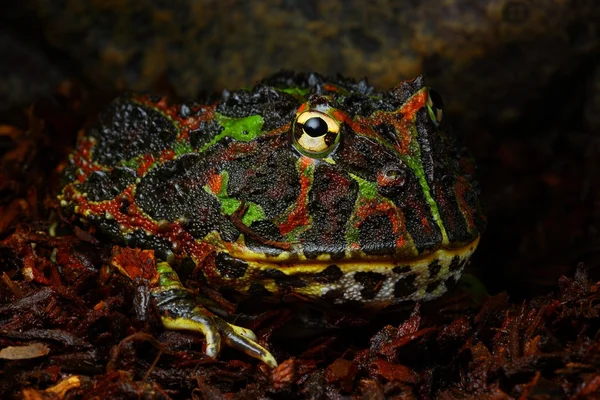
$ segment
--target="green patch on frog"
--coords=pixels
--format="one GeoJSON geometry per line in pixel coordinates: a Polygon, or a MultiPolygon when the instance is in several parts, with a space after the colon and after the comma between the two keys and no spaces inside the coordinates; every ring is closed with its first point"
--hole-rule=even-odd
{"type": "Polygon", "coordinates": [[[130,168],[134,170],[137,169],[140,164],[140,157],[135,157],[129,160],[122,160],[120,163],[121,166],[124,166],[130,168]]]}
{"type": "Polygon", "coordinates": [[[416,127],[411,126],[410,131],[413,140],[410,141],[409,147],[411,156],[401,156],[401,158],[414,172],[417,177],[422,188],[423,194],[429,206],[434,221],[440,229],[443,243],[448,243],[448,237],[439,212],[437,204],[431,195],[431,190],[425,176],[425,172],[421,161],[421,150],[416,139],[417,135],[416,127]]]}
{"type": "MultiPolygon", "coordinates": [[[[227,190],[229,175],[227,171],[224,171],[220,174],[221,178],[221,186],[218,193],[212,193],[212,192],[209,186],[204,186],[204,190],[214,195],[218,198],[221,205],[221,210],[224,215],[232,216],[240,207],[243,201],[229,197],[227,190]]],[[[264,220],[265,218],[264,210],[257,204],[252,202],[246,202],[248,208],[242,217],[242,221],[246,226],[250,226],[254,222],[264,220]]]]}
{"type": "Polygon", "coordinates": [[[180,156],[186,154],[195,152],[192,146],[189,142],[190,141],[180,140],[182,141],[178,141],[173,144],[173,150],[177,156],[180,156]]]}
{"type": "Polygon", "coordinates": [[[310,92],[310,88],[291,87],[293,88],[274,88],[278,91],[286,93],[296,98],[298,101],[302,101],[302,102],[306,101],[306,97],[310,92]]]}
{"type": "Polygon", "coordinates": [[[243,118],[231,118],[218,113],[215,114],[215,119],[224,129],[210,141],[197,151],[202,152],[215,144],[225,137],[230,137],[238,141],[247,142],[251,141],[263,133],[262,129],[264,122],[263,118],[259,115],[253,115],[243,118]]]}
{"type": "Polygon", "coordinates": [[[373,199],[377,197],[378,193],[377,184],[373,182],[368,181],[354,174],[349,174],[358,184],[360,193],[367,199],[373,199]]]}

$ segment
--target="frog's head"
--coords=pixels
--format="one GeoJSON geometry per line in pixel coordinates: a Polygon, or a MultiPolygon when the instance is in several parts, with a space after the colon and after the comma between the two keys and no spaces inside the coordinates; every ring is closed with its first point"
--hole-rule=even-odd
{"type": "Polygon", "coordinates": [[[311,297],[324,297],[337,303],[353,300],[378,305],[407,300],[431,299],[440,295],[458,279],[467,260],[477,245],[483,221],[474,186],[469,177],[471,163],[460,157],[453,141],[441,128],[442,107],[440,97],[425,86],[421,77],[402,83],[388,92],[377,92],[364,81],[357,82],[341,78],[328,80],[314,74],[294,75],[282,73],[262,82],[252,91],[228,92],[216,111],[229,118],[262,119],[255,138],[244,147],[234,140],[228,146],[237,148],[237,155],[220,165],[216,173],[225,178],[227,187],[214,192],[244,238],[226,246],[227,252],[217,256],[218,269],[248,289],[263,285],[270,292],[289,290],[311,297]],[[233,265],[242,266],[235,276],[233,265]]]}

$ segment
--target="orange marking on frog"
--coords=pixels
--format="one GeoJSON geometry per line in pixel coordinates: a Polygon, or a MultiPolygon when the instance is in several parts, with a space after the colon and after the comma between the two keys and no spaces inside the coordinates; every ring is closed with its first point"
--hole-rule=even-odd
{"type": "Polygon", "coordinates": [[[92,141],[87,137],[81,137],[78,147],[79,147],[79,151],[73,154],[73,164],[83,172],[83,175],[78,175],[77,178],[82,184],[90,173],[96,170],[100,170],[103,168],[91,162],[91,151],[93,147],[92,141]]]}
{"type": "Polygon", "coordinates": [[[402,106],[399,111],[403,114],[405,119],[412,121],[414,120],[418,111],[425,106],[427,99],[427,92],[424,88],[407,100],[402,106]]]}
{"type": "Polygon", "coordinates": [[[406,230],[403,215],[398,215],[398,211],[394,204],[370,200],[366,200],[358,209],[356,213],[357,219],[354,223],[354,228],[359,228],[360,224],[370,215],[381,215],[383,214],[387,215],[392,225],[392,231],[396,239],[396,248],[400,248],[406,245],[406,230]]]}
{"type": "Polygon", "coordinates": [[[288,123],[288,124],[283,125],[270,131],[269,131],[267,135],[278,135],[285,132],[289,130],[291,126],[292,125],[288,123]]]}
{"type": "Polygon", "coordinates": [[[249,142],[232,142],[223,152],[222,157],[221,155],[222,160],[229,161],[235,160],[242,157],[247,154],[254,153],[258,145],[256,141],[251,141],[249,142]]]}
{"type": "Polygon", "coordinates": [[[284,236],[300,226],[308,226],[309,222],[306,206],[308,199],[308,195],[311,185],[311,179],[309,176],[305,176],[305,170],[315,163],[311,158],[303,156],[300,160],[300,192],[299,194],[293,210],[288,215],[286,221],[280,224],[279,227],[280,233],[284,236]]]}
{"type": "Polygon", "coordinates": [[[179,117],[179,105],[175,104],[169,105],[166,97],[162,97],[156,102],[152,101],[151,96],[143,95],[133,95],[131,99],[139,104],[144,105],[157,111],[166,117],[173,122],[178,122],[180,118],[179,117]]]}
{"type": "Polygon", "coordinates": [[[429,230],[431,230],[431,226],[430,223],[426,217],[422,217],[421,220],[421,225],[425,226],[429,230]]]}
{"type": "Polygon", "coordinates": [[[305,111],[308,107],[308,103],[303,103],[298,109],[296,113],[296,115],[298,115],[305,111]]]}
{"type": "Polygon", "coordinates": [[[139,164],[136,171],[138,176],[144,176],[148,170],[156,161],[155,157],[151,154],[144,154],[139,161],[139,164]]]}
{"type": "Polygon", "coordinates": [[[154,252],[150,250],[146,250],[127,248],[123,248],[115,247],[113,250],[113,255],[111,259],[111,264],[117,268],[126,276],[135,281],[141,280],[149,282],[152,285],[157,283],[159,279],[159,276],[156,270],[154,252]]]}
{"type": "Polygon", "coordinates": [[[343,122],[349,126],[353,131],[367,137],[376,137],[377,134],[372,127],[372,119],[359,116],[354,120],[350,118],[347,114],[339,110],[336,109],[331,111],[331,115],[336,119],[343,122]]]}
{"type": "Polygon", "coordinates": [[[104,216],[107,211],[119,225],[132,230],[141,229],[147,232],[151,235],[164,238],[173,244],[173,251],[179,256],[183,254],[191,256],[197,261],[201,261],[209,254],[215,250],[213,245],[206,243],[198,243],[194,237],[188,232],[177,222],[171,222],[165,225],[160,225],[155,221],[146,216],[144,212],[136,205],[132,185],[122,192],[119,196],[112,200],[95,203],[90,202],[81,196],[74,201],[80,208],[79,214],[84,214],[88,209],[95,215],[104,216]],[[129,204],[126,215],[122,211],[122,205],[126,200],[129,204]]]}
{"type": "Polygon", "coordinates": [[[331,84],[327,83],[323,85],[323,87],[326,91],[333,92],[343,92],[338,86],[331,84]]]}
{"type": "Polygon", "coordinates": [[[392,125],[396,132],[396,142],[392,143],[399,153],[403,155],[409,154],[410,150],[409,147],[412,140],[412,128],[414,124],[414,120],[419,109],[425,106],[427,99],[427,90],[422,90],[410,98],[399,108],[397,112],[376,112],[368,117],[357,116],[354,120],[350,119],[346,114],[338,110],[331,113],[334,117],[345,122],[354,131],[364,136],[375,138],[385,141],[390,141],[386,138],[382,138],[372,127],[386,123],[392,125]]]}
{"type": "MultiPolygon", "coordinates": [[[[215,247],[213,245],[203,242],[199,242],[177,222],[172,222],[158,231],[157,236],[166,238],[170,242],[173,244],[173,251],[178,255],[182,254],[191,256],[197,263],[201,265],[206,256],[215,251],[215,247]]],[[[208,277],[218,276],[216,273],[209,269],[203,269],[207,276],[208,277]]]]}
{"type": "Polygon", "coordinates": [[[182,128],[177,139],[181,140],[185,140],[189,139],[189,133],[199,128],[201,122],[213,120],[216,108],[216,103],[215,105],[203,106],[192,108],[193,113],[197,113],[201,110],[200,114],[196,115],[192,115],[186,118],[179,118],[182,128]]]}
{"type": "Polygon", "coordinates": [[[169,161],[174,159],[176,155],[175,151],[172,149],[166,149],[165,148],[159,157],[159,161],[161,164],[166,161],[169,161]]]}
{"type": "MultiPolygon", "coordinates": [[[[414,121],[405,118],[404,114],[400,112],[393,112],[389,113],[377,113],[366,120],[366,125],[373,126],[384,124],[388,124],[394,127],[395,132],[394,136],[396,140],[393,144],[400,154],[409,154],[409,147],[412,140],[411,129],[414,121]]],[[[383,138],[377,133],[374,134],[382,140],[388,142],[389,142],[389,138],[383,138]]]]}
{"type": "Polygon", "coordinates": [[[218,194],[221,190],[223,182],[223,176],[220,174],[214,173],[208,178],[207,183],[207,184],[213,194],[218,194]]]}

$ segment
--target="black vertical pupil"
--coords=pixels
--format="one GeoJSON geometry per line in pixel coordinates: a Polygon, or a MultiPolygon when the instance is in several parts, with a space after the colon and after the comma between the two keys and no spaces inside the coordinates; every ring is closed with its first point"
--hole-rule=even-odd
{"type": "Polygon", "coordinates": [[[328,127],[326,122],[322,118],[318,117],[314,117],[307,120],[303,125],[303,129],[305,133],[312,137],[317,137],[325,135],[328,131],[328,127]]]}

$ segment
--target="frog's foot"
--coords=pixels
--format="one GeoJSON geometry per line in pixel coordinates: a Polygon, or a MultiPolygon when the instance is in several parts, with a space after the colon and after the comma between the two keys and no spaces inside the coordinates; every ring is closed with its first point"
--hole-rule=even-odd
{"type": "Polygon", "coordinates": [[[212,313],[203,307],[197,305],[191,293],[183,287],[175,271],[165,262],[156,264],[156,277],[151,291],[161,314],[161,319],[165,328],[176,330],[186,330],[200,332],[205,336],[206,342],[205,352],[208,356],[216,358],[220,352],[222,340],[227,345],[262,361],[272,368],[278,366],[275,358],[263,347],[256,342],[257,338],[251,330],[230,324],[212,313]]]}
{"type": "Polygon", "coordinates": [[[187,290],[180,288],[175,288],[155,294],[161,314],[161,319],[165,328],[169,329],[202,332],[206,339],[206,354],[211,357],[216,358],[220,351],[222,340],[227,345],[262,361],[272,368],[277,367],[277,362],[270,352],[256,342],[256,336],[251,330],[228,323],[204,308],[196,305],[191,295],[187,290]]]}

